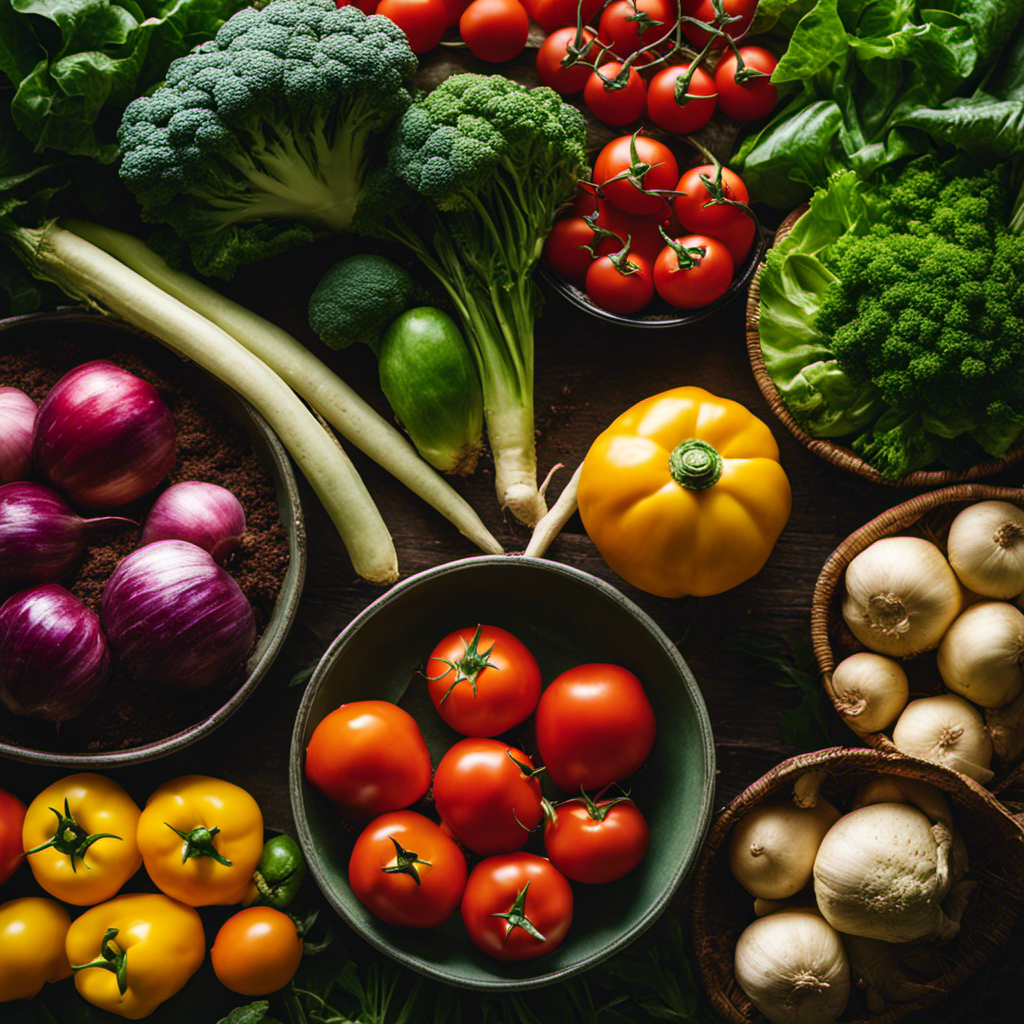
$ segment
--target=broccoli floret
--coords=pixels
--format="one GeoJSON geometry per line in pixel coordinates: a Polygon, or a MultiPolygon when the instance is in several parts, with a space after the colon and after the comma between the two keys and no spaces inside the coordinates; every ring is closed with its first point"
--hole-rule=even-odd
{"type": "Polygon", "coordinates": [[[140,202],[144,219],[168,224],[188,245],[192,263],[203,273],[230,278],[239,265],[261,259],[311,238],[315,231],[344,231],[349,229],[372,158],[373,137],[384,132],[412,101],[407,84],[418,66],[403,32],[389,18],[365,15],[352,5],[337,9],[333,0],[274,0],[260,10],[248,8],[230,17],[214,37],[170,65],[165,83],[151,95],[137,98],[126,109],[118,135],[123,155],[121,174],[140,202]]]}
{"type": "Polygon", "coordinates": [[[377,352],[381,336],[388,324],[414,303],[418,290],[410,274],[392,261],[379,255],[362,254],[352,256],[332,266],[321,278],[310,299],[308,312],[310,327],[331,348],[340,349],[360,340],[377,352]]]}

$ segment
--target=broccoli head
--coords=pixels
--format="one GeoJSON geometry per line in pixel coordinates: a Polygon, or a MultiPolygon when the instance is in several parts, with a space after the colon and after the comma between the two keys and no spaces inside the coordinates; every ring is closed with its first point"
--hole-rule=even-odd
{"type": "Polygon", "coordinates": [[[192,262],[202,273],[229,278],[239,266],[268,256],[310,238],[315,231],[347,231],[373,160],[372,144],[411,103],[408,84],[418,65],[403,32],[389,18],[365,15],[353,6],[337,8],[332,0],[272,0],[263,9],[247,8],[230,17],[212,39],[170,65],[165,83],[152,94],[134,99],[125,112],[118,137],[123,155],[121,174],[138,199],[145,219],[168,224],[187,244],[192,262]]]}
{"type": "Polygon", "coordinates": [[[417,299],[417,288],[409,273],[389,259],[378,255],[361,254],[349,257],[332,266],[321,278],[310,299],[308,312],[310,327],[330,347],[340,349],[358,341],[364,342],[376,352],[384,329],[417,299]]]}

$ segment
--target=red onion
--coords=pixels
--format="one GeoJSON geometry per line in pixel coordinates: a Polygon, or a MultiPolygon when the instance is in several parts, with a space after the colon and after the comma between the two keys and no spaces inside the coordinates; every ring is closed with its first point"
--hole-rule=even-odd
{"type": "Polygon", "coordinates": [[[83,552],[88,537],[94,533],[114,526],[137,525],[131,519],[109,516],[86,520],[78,516],[59,494],[44,485],[27,482],[16,482],[0,486],[0,585],[25,585],[55,581],[66,575],[83,552]]]}
{"type": "Polygon", "coordinates": [[[55,584],[46,584],[16,593],[0,607],[0,702],[15,714],[61,721],[78,715],[102,690],[110,670],[110,654],[97,616],[64,588],[55,584]]]}
{"type": "Polygon", "coordinates": [[[0,484],[21,480],[27,475],[31,461],[31,449],[33,428],[37,412],[36,404],[24,392],[12,387],[0,387],[0,484]]]}
{"type": "Polygon", "coordinates": [[[100,616],[113,651],[135,678],[179,689],[197,689],[232,671],[247,656],[255,638],[255,618],[250,604],[234,579],[214,562],[210,554],[193,544],[178,540],[163,540],[138,548],[119,563],[103,591],[100,616]]]}
{"type": "Polygon", "coordinates": [[[166,539],[176,539],[190,542],[209,552],[217,563],[222,565],[229,554],[238,547],[246,527],[244,511],[236,496],[230,491],[215,484],[196,481],[187,481],[172,485],[157,498],[144,524],[141,540],[142,545],[166,539]]]}
{"type": "Polygon", "coordinates": [[[89,507],[112,507],[134,500],[154,488],[172,468],[175,458],[175,429],[172,415],[153,386],[107,361],[99,360],[81,365],[61,378],[46,396],[38,412],[33,439],[33,458],[38,469],[74,502],[89,507]]]}

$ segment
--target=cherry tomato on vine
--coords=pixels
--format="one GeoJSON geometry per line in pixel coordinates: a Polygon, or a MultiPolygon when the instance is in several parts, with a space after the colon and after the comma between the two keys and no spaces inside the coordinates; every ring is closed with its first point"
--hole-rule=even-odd
{"type": "Polygon", "coordinates": [[[644,112],[646,105],[646,87],[635,67],[629,67],[624,86],[615,85],[623,65],[617,62],[606,62],[590,75],[584,88],[584,101],[594,116],[605,123],[617,126],[637,120],[644,112]]]}
{"type": "Polygon", "coordinates": [[[250,907],[233,915],[220,927],[210,954],[212,966],[218,979],[230,990],[243,995],[266,995],[283,988],[293,977],[302,959],[303,944],[293,919],[286,914],[269,907],[250,907]]]}
{"type": "MultiPolygon", "coordinates": [[[[733,39],[739,39],[747,32],[756,12],[758,0],[723,0],[723,7],[726,15],[739,18],[724,25],[724,32],[733,39]]],[[[694,47],[699,50],[703,48],[711,37],[712,33],[692,23],[683,21],[682,25],[684,34],[694,47]]],[[[684,12],[713,26],[717,22],[712,0],[699,0],[696,6],[684,12]]],[[[716,48],[725,45],[719,35],[715,44],[716,48]]]]}
{"type": "Polygon", "coordinates": [[[397,811],[378,817],[366,827],[354,844],[349,863],[349,879],[353,892],[370,911],[386,923],[403,927],[430,928],[441,924],[449,918],[460,905],[467,878],[466,858],[456,843],[434,822],[412,811],[397,811]]]}
{"type": "MultiPolygon", "coordinates": [[[[542,258],[552,270],[562,278],[582,288],[585,282],[586,273],[593,258],[588,247],[594,239],[594,230],[584,218],[569,216],[556,221],[545,242],[542,258]]],[[[605,238],[597,243],[596,250],[599,255],[616,251],[620,246],[613,238],[605,238]]]]}
{"type": "Polygon", "coordinates": [[[437,46],[443,36],[448,20],[448,9],[443,0],[380,0],[375,13],[389,18],[404,32],[414,53],[423,54],[437,46]]]}
{"type": "Polygon", "coordinates": [[[481,60],[495,63],[509,61],[524,49],[529,32],[529,18],[521,3],[516,0],[475,0],[466,7],[459,21],[459,34],[473,54],[481,60]]]}
{"type": "Polygon", "coordinates": [[[668,303],[678,308],[693,309],[707,305],[719,298],[728,288],[734,274],[734,263],[725,245],[716,239],[702,235],[690,235],[672,240],[679,249],[667,244],[654,264],[654,283],[659,295],[668,303]]]}
{"type": "Polygon", "coordinates": [[[644,47],[652,46],[669,35],[676,20],[676,4],[671,0],[613,0],[602,12],[599,22],[598,35],[601,41],[609,47],[612,53],[623,59],[644,47]]]}
{"type": "Polygon", "coordinates": [[[715,235],[720,231],[727,229],[739,219],[752,223],[750,217],[740,208],[729,202],[715,202],[716,198],[744,203],[748,202],[749,196],[746,188],[740,177],[728,168],[722,168],[721,189],[717,185],[717,170],[712,164],[691,168],[684,172],[676,186],[678,192],[686,194],[676,197],[672,204],[681,225],[690,232],[715,235]]]}
{"type": "Polygon", "coordinates": [[[470,850],[484,856],[516,850],[524,845],[531,831],[541,820],[543,812],[540,787],[531,761],[524,752],[499,741],[485,738],[470,738],[458,742],[446,752],[436,769],[433,785],[435,806],[444,828],[470,850]]]}
{"type": "Polygon", "coordinates": [[[343,816],[352,821],[367,821],[385,812],[409,806],[425,795],[430,786],[431,774],[430,755],[420,729],[410,714],[387,701],[359,701],[342,705],[323,719],[314,730],[306,750],[305,773],[311,785],[336,805],[343,816]]]}
{"type": "MultiPolygon", "coordinates": [[[[549,33],[560,27],[576,25],[579,7],[577,0],[531,0],[528,10],[530,17],[549,33]]],[[[601,8],[604,0],[582,0],[582,21],[584,25],[592,21],[601,8]]]]}
{"type": "Polygon", "coordinates": [[[716,108],[716,85],[711,76],[701,67],[696,68],[687,85],[685,95],[698,98],[687,99],[681,103],[675,97],[677,82],[686,76],[690,65],[685,63],[672,65],[657,72],[647,86],[647,113],[651,120],[665,131],[681,134],[697,131],[709,121],[716,108]]]}
{"type": "Polygon", "coordinates": [[[763,74],[740,81],[736,80],[739,63],[735,53],[727,51],[715,69],[715,82],[719,95],[719,106],[725,115],[740,121],[757,120],[770,114],[777,101],[777,88],[768,78],[776,68],[778,60],[771,52],[759,46],[744,46],[737,49],[746,68],[763,74]]]}
{"type": "Polygon", "coordinates": [[[462,917],[470,938],[482,951],[499,960],[518,961],[536,958],[552,951],[562,942],[570,927],[573,914],[573,894],[568,881],[548,860],[528,853],[513,853],[487,858],[479,863],[469,876],[461,906],[462,917]]]}
{"type": "Polygon", "coordinates": [[[656,728],[654,712],[640,681],[632,672],[613,664],[595,663],[578,666],[557,677],[543,693],[535,715],[536,743],[549,777],[558,787],[569,793],[600,789],[629,775],[644,763],[653,745],[656,728]]]}
{"type": "Polygon", "coordinates": [[[444,721],[458,732],[468,736],[489,737],[506,731],[523,722],[534,711],[541,692],[541,673],[536,660],[524,644],[509,632],[494,626],[480,625],[457,630],[445,637],[434,649],[427,662],[425,673],[432,702],[444,721]]]}
{"type": "Polygon", "coordinates": [[[613,232],[616,238],[605,238],[608,245],[598,255],[613,255],[629,238],[630,242],[629,253],[634,256],[641,256],[651,265],[665,244],[658,229],[660,224],[671,216],[671,206],[652,214],[637,215],[626,212],[603,197],[597,197],[596,202],[597,217],[592,220],[597,228],[613,232]]]}
{"type": "Polygon", "coordinates": [[[0,790],[0,884],[6,881],[14,872],[21,862],[23,850],[23,825],[27,807],[16,797],[4,790],[0,790]]]}
{"type": "Polygon", "coordinates": [[[632,801],[619,797],[596,802],[585,795],[559,804],[546,823],[544,831],[545,849],[552,863],[572,881],[596,884],[606,883],[619,879],[638,866],[645,856],[649,841],[649,830],[643,815],[632,801]]]}
{"type": "MultiPolygon", "coordinates": [[[[594,70],[585,63],[577,63],[566,67],[561,63],[567,56],[569,47],[575,44],[577,31],[574,26],[558,29],[550,34],[539,47],[536,59],[537,74],[540,84],[552,88],[561,95],[568,95],[581,91],[594,70]]],[[[580,51],[587,60],[591,49],[589,45],[595,37],[594,32],[589,29],[583,29],[580,51]]]]}
{"type": "Polygon", "coordinates": [[[592,262],[585,278],[585,289],[588,296],[596,305],[611,312],[626,315],[639,312],[655,297],[650,260],[632,251],[621,263],[617,263],[615,254],[598,257],[592,262]]]}
{"type": "Polygon", "coordinates": [[[660,213],[665,218],[669,212],[668,204],[664,196],[647,194],[660,190],[673,190],[679,178],[677,162],[672,152],[662,143],[643,135],[624,135],[610,142],[602,148],[594,164],[593,178],[609,201],[626,212],[639,215],[660,213]]]}

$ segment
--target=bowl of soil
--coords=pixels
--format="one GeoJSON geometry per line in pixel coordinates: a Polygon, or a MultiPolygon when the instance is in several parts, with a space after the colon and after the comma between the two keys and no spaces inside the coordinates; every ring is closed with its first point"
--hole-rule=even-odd
{"type": "MultiPolygon", "coordinates": [[[[199,479],[226,487],[238,496],[246,515],[246,531],[239,547],[224,564],[253,607],[257,629],[255,645],[235,671],[196,691],[164,691],[134,679],[115,661],[105,691],[79,715],[60,723],[19,716],[0,705],[0,755],[38,764],[58,764],[64,768],[107,768],[151,760],[182,749],[212,732],[238,710],[269,670],[295,619],[305,571],[305,532],[298,490],[286,451],[268,425],[250,405],[193,364],[187,363],[152,339],[110,318],[76,310],[9,318],[0,322],[0,386],[16,386],[39,404],[56,381],[73,368],[94,359],[106,359],[152,384],[171,411],[177,431],[175,467],[154,491],[111,512],[137,521],[141,526],[97,535],[62,585],[98,614],[102,590],[119,561],[138,546],[142,523],[153,501],[169,484],[199,479]]],[[[0,592],[0,604],[14,590],[0,592]]]]}

